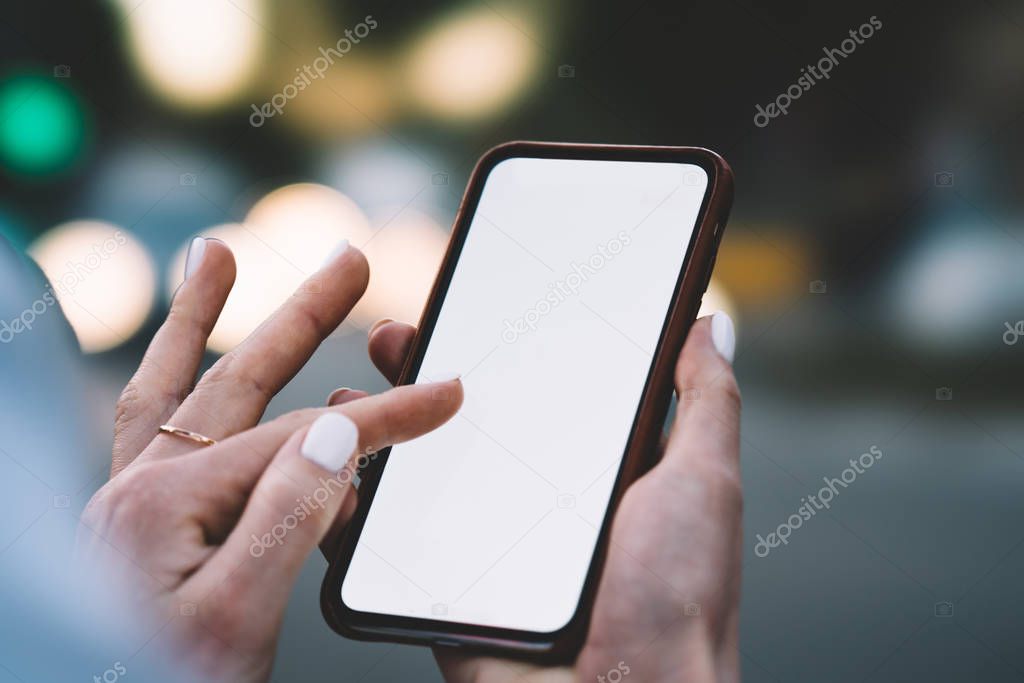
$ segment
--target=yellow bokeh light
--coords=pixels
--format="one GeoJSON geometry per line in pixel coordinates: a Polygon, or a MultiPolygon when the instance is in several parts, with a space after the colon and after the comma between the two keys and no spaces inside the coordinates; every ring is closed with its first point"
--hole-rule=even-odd
{"type": "Polygon", "coordinates": [[[702,302],[698,313],[698,317],[708,316],[720,311],[724,312],[731,318],[738,329],[737,315],[737,311],[734,303],[720,282],[713,277],[709,283],[706,291],[703,296],[702,302]]]}
{"type": "Polygon", "coordinates": [[[413,101],[435,116],[457,120],[474,119],[494,113],[523,91],[538,66],[537,46],[513,21],[528,23],[521,17],[512,17],[485,7],[461,14],[440,24],[414,45],[407,58],[409,92],[413,101]]]}
{"type": "Polygon", "coordinates": [[[257,73],[263,47],[264,31],[259,25],[265,21],[265,9],[262,0],[151,0],[135,3],[123,1],[128,45],[136,67],[157,93],[174,102],[188,107],[209,108],[230,101],[243,92],[257,73]]]}
{"type": "Polygon", "coordinates": [[[56,226],[31,245],[29,251],[49,280],[60,304],[84,352],[93,353],[116,347],[134,335],[144,323],[152,307],[156,288],[156,279],[153,264],[144,247],[128,233],[111,224],[92,220],[80,220],[56,226]]]}
{"type": "Polygon", "coordinates": [[[353,321],[366,327],[381,317],[417,323],[434,281],[448,242],[448,234],[429,216],[413,210],[405,210],[386,221],[370,241],[361,246],[370,264],[371,276],[367,292],[352,313],[353,321]]]}
{"type": "Polygon", "coordinates": [[[347,54],[344,59],[331,66],[321,79],[315,80],[296,97],[288,102],[283,112],[283,123],[314,136],[333,135],[340,133],[364,133],[378,130],[392,121],[396,114],[393,77],[383,62],[357,55],[347,54]]]}

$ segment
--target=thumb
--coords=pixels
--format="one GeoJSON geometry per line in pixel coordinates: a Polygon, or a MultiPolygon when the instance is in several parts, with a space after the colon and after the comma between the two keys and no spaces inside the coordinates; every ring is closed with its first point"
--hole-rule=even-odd
{"type": "Polygon", "coordinates": [[[726,474],[730,478],[739,479],[740,394],[731,364],[736,344],[734,325],[726,313],[718,312],[714,316],[699,319],[691,329],[677,364],[675,380],[678,403],[677,413],[662,460],[656,469],[685,474],[704,473],[726,474]]]}

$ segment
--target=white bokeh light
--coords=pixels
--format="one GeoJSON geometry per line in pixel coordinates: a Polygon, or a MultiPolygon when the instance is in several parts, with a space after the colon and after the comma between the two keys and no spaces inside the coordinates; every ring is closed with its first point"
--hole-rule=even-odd
{"type": "Polygon", "coordinates": [[[373,238],[361,247],[370,264],[371,276],[367,291],[352,313],[353,322],[366,327],[382,317],[413,323],[418,322],[434,281],[448,242],[448,235],[432,218],[420,212],[407,209],[390,213],[381,212],[385,216],[373,238]]]}
{"type": "Polygon", "coordinates": [[[257,74],[264,41],[264,31],[259,24],[265,20],[265,9],[261,0],[147,0],[143,2],[123,2],[128,46],[138,70],[156,92],[173,102],[189,107],[207,108],[228,102],[243,92],[257,74]]]}
{"type": "Polygon", "coordinates": [[[93,353],[116,347],[134,335],[144,323],[152,307],[156,288],[156,278],[153,264],[144,247],[126,231],[112,224],[91,220],[79,220],[56,226],[33,243],[28,250],[49,280],[64,313],[73,329],[84,352],[93,353]]]}
{"type": "MultiPolygon", "coordinates": [[[[355,245],[365,242],[371,234],[368,220],[355,203],[334,189],[320,185],[304,183],[286,186],[272,192],[256,203],[242,223],[220,225],[200,232],[202,236],[221,239],[233,250],[237,268],[236,281],[222,313],[209,339],[209,347],[215,351],[226,352],[238,345],[298,289],[308,277],[314,274],[341,240],[346,239],[355,245]]],[[[179,249],[171,268],[168,287],[171,292],[181,284],[187,244],[179,249]]]]}

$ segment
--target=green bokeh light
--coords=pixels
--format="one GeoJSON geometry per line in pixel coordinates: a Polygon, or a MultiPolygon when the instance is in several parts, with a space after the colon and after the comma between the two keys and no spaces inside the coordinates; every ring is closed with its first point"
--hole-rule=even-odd
{"type": "Polygon", "coordinates": [[[5,80],[0,86],[0,163],[14,172],[29,175],[45,175],[65,169],[75,161],[81,149],[84,135],[82,112],[76,100],[66,88],[51,78],[23,75],[5,80]]]}

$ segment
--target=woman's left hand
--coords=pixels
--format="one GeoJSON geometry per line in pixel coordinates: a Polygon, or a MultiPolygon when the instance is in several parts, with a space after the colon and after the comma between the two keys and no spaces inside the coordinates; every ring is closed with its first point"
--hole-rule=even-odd
{"type": "Polygon", "coordinates": [[[350,516],[355,500],[349,493],[356,453],[371,457],[379,448],[421,435],[445,423],[458,409],[462,400],[461,383],[452,379],[443,392],[430,385],[408,386],[326,408],[298,410],[256,427],[270,399],[296,374],[326,336],[340,324],[366,288],[369,267],[360,251],[349,247],[333,257],[269,319],[235,350],[221,358],[191,390],[209,336],[232,286],[236,267],[229,248],[217,240],[194,241],[186,268],[186,280],[176,294],[170,312],[118,403],[110,481],[94,496],[83,515],[79,536],[79,557],[111,580],[121,599],[146,609],[176,660],[205,680],[262,681],[269,678],[278,634],[291,588],[309,552],[350,516]],[[158,430],[165,422],[216,440],[211,446],[158,430]]]}

